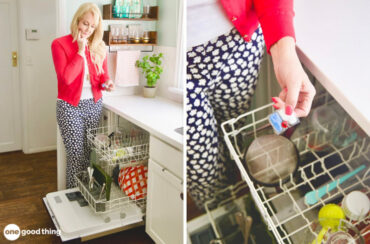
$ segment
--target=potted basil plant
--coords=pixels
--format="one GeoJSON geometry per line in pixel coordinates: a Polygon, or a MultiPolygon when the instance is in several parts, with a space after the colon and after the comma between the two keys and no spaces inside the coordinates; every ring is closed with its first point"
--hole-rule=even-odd
{"type": "Polygon", "coordinates": [[[162,62],[161,60],[163,56],[163,52],[158,54],[154,54],[150,56],[148,55],[144,57],[143,57],[141,61],[139,60],[136,61],[136,66],[142,69],[142,73],[145,75],[146,80],[146,84],[144,87],[143,92],[143,96],[149,98],[151,98],[155,97],[156,87],[157,80],[160,79],[160,75],[163,71],[163,67],[161,66],[162,62]]]}

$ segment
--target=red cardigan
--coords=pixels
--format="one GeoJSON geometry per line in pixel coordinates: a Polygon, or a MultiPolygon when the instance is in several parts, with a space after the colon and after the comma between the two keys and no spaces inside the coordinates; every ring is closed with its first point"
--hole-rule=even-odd
{"type": "MultiPolygon", "coordinates": [[[[51,49],[58,82],[58,98],[67,102],[74,106],[78,106],[82,92],[84,68],[85,68],[83,57],[78,54],[78,46],[77,41],[73,42],[73,38],[70,34],[56,39],[52,42],[51,49]]],[[[98,74],[97,69],[91,59],[89,49],[86,47],[85,53],[88,66],[90,79],[94,101],[97,102],[102,96],[102,84],[110,79],[108,74],[107,63],[107,56],[104,61],[103,66],[104,74],[98,74]]]]}
{"type": "Polygon", "coordinates": [[[231,20],[235,27],[246,41],[250,41],[252,35],[260,22],[262,29],[265,42],[268,53],[270,53],[270,48],[272,45],[283,37],[288,36],[295,38],[293,23],[294,12],[293,7],[293,0],[221,0],[221,3],[226,12],[227,17],[231,20]]]}

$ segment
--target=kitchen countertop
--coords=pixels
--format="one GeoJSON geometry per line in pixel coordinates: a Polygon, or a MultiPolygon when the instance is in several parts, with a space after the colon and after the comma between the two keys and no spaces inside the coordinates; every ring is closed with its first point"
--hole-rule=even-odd
{"type": "Polygon", "coordinates": [[[297,51],[301,61],[337,101],[368,135],[370,135],[370,76],[369,72],[370,62],[370,13],[369,15],[370,4],[370,0],[355,0],[351,1],[343,0],[297,0],[294,2],[295,8],[295,25],[297,44],[297,51]]]}
{"type": "Polygon", "coordinates": [[[183,111],[182,104],[180,104],[164,98],[158,97],[152,99],[134,95],[132,96],[116,96],[104,97],[103,102],[104,107],[110,110],[147,131],[152,135],[175,147],[181,151],[183,150],[183,136],[177,132],[175,132],[175,129],[183,126],[183,111]]]}

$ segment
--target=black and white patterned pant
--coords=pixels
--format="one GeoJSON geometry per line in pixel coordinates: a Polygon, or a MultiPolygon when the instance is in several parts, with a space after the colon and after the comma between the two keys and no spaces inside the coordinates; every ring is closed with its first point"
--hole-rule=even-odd
{"type": "Polygon", "coordinates": [[[67,156],[66,177],[66,187],[71,188],[76,187],[77,183],[74,177],[76,173],[86,170],[89,164],[90,149],[87,142],[87,129],[96,128],[99,124],[102,111],[102,98],[96,104],[93,99],[84,99],[79,102],[77,108],[62,100],[57,100],[56,110],[57,120],[65,147],[67,156]]]}
{"type": "Polygon", "coordinates": [[[186,86],[187,92],[186,100],[187,124],[186,140],[187,144],[187,189],[198,207],[202,208],[205,202],[213,197],[214,193],[227,185],[237,172],[235,164],[231,162],[223,137],[220,126],[222,122],[246,112],[255,89],[258,76],[259,67],[263,54],[264,43],[261,28],[258,28],[254,33],[250,42],[245,42],[235,28],[228,33],[206,43],[191,48],[187,53],[187,82],[186,86]]]}

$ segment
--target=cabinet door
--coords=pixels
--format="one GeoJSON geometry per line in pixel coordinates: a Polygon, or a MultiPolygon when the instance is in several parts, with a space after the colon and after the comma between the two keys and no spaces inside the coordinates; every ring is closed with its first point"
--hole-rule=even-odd
{"type": "Polygon", "coordinates": [[[183,243],[183,204],[182,181],[177,177],[154,161],[149,158],[148,181],[148,188],[146,220],[146,231],[156,243],[177,244],[183,243]]]}

